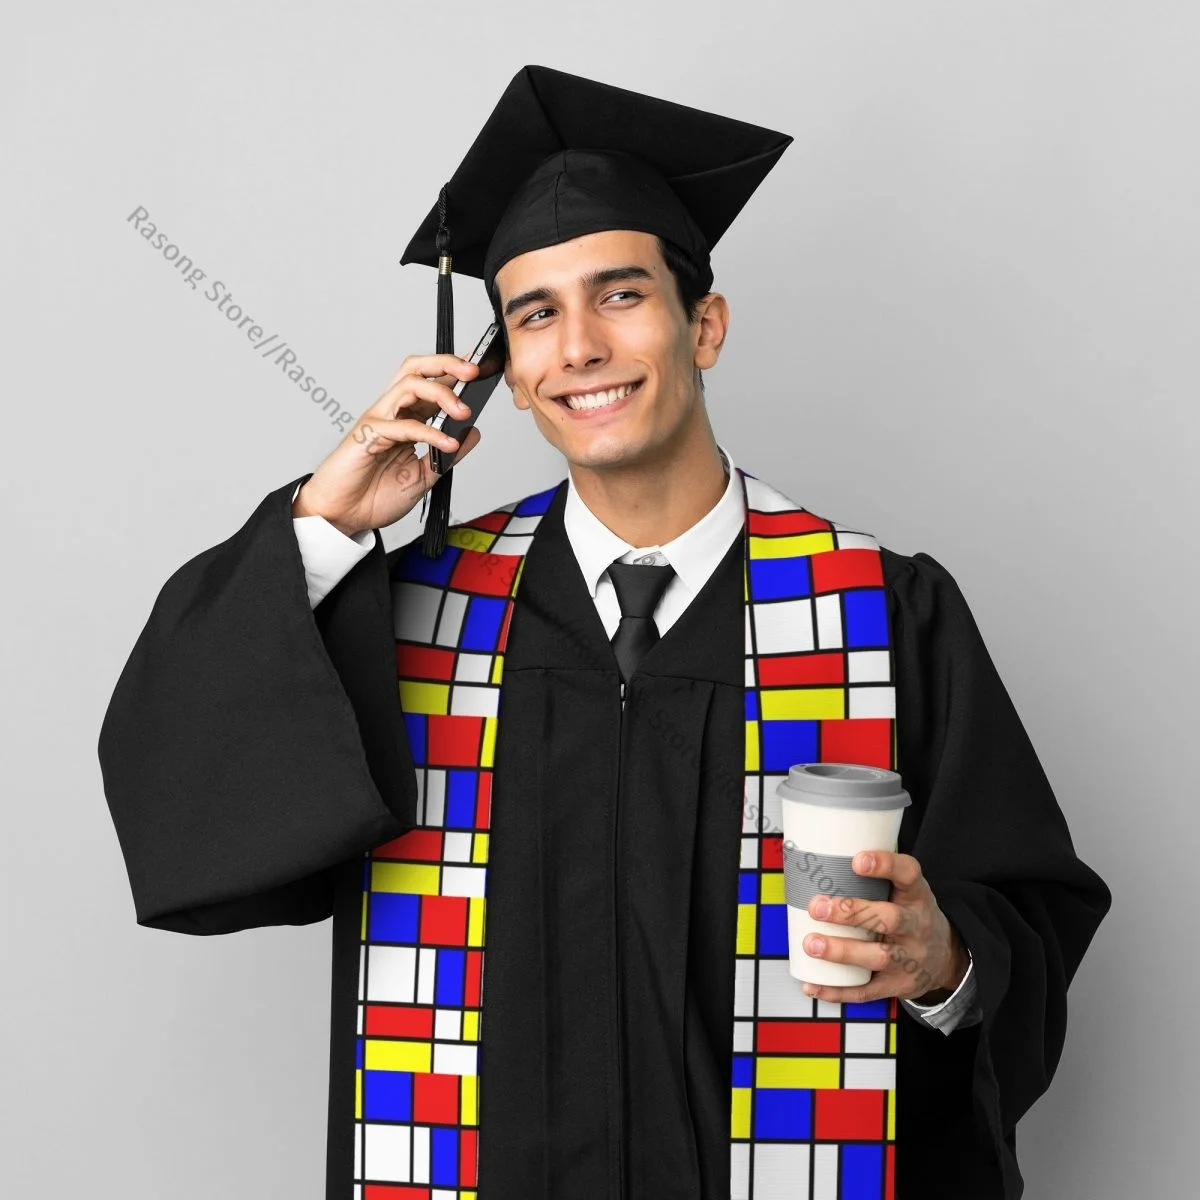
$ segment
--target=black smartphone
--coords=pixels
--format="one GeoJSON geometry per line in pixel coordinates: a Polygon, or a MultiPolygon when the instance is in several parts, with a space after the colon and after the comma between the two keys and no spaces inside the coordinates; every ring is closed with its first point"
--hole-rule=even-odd
{"type": "MultiPolygon", "coordinates": [[[[444,432],[458,440],[460,450],[466,433],[476,421],[503,374],[504,364],[504,340],[500,335],[500,325],[493,322],[482,336],[468,361],[479,364],[480,370],[474,378],[466,381],[458,380],[451,390],[471,409],[467,417],[455,417],[441,409],[430,422],[431,426],[444,432]]],[[[432,463],[440,475],[450,469],[457,450],[450,452],[431,446],[432,463]]]]}

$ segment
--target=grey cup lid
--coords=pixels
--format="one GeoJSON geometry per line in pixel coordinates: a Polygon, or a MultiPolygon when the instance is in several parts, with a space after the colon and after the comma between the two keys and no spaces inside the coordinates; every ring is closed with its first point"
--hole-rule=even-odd
{"type": "Polygon", "coordinates": [[[901,776],[895,771],[848,763],[807,763],[792,765],[786,778],[776,788],[777,796],[810,804],[842,807],[870,811],[882,811],[911,805],[911,798],[902,785],[901,776]]]}

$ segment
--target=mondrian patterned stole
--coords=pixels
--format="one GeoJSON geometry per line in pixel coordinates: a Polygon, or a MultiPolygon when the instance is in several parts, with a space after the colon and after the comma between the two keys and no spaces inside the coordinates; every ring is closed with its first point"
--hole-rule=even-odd
{"type": "MultiPolygon", "coordinates": [[[[895,693],[881,557],[876,539],[820,518],[739,469],[746,501],[745,796],[739,884],[732,1053],[731,1196],[738,1200],[888,1200],[894,1196],[897,1000],[841,1005],[810,999],[788,972],[781,809],[775,786],[796,762],[847,762],[896,769],[895,693]]],[[[506,639],[526,552],[556,489],[548,489],[449,530],[443,556],[401,555],[392,573],[400,699],[419,780],[418,827],[368,853],[364,864],[355,1103],[355,1200],[476,1200],[479,1100],[491,783],[506,639]]]]}

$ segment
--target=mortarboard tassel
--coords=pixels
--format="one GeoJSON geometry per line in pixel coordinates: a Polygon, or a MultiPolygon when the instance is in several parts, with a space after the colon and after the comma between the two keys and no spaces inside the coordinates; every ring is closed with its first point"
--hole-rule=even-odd
{"type": "MultiPolygon", "coordinates": [[[[439,225],[436,237],[438,255],[436,354],[454,353],[452,258],[450,252],[450,232],[446,225],[446,185],[442,186],[439,196],[438,205],[439,225]]],[[[435,558],[442,554],[449,521],[452,480],[452,468],[439,478],[427,495],[430,502],[423,532],[422,547],[425,556],[435,558]]]]}

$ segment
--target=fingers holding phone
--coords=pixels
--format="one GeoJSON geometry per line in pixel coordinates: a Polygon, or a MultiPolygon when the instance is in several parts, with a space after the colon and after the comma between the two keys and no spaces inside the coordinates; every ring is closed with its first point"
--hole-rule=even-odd
{"type": "Polygon", "coordinates": [[[293,516],[321,515],[348,536],[366,529],[382,528],[405,516],[437,481],[435,466],[447,467],[461,460],[479,441],[477,429],[457,437],[427,422],[430,415],[465,419],[470,409],[453,391],[478,377],[479,365],[451,354],[407,357],[381,396],[358,420],[300,490],[292,507],[293,516]],[[430,455],[418,456],[415,448],[423,443],[445,455],[435,465],[430,455]]]}

